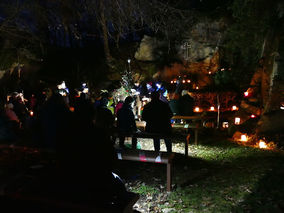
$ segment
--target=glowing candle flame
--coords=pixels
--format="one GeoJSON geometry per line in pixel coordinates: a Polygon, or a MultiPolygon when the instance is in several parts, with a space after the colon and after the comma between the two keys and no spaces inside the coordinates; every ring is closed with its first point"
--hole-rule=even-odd
{"type": "Polygon", "coordinates": [[[173,82],[175,81],[171,81],[171,84],[175,83],[173,82]]]}
{"type": "Polygon", "coordinates": [[[235,124],[238,125],[240,124],[240,118],[239,117],[235,117],[235,124]]]}
{"type": "Polygon", "coordinates": [[[248,140],[248,139],[247,135],[243,134],[242,136],[241,134],[241,141],[243,142],[247,142],[248,140]]]}
{"type": "Polygon", "coordinates": [[[184,80],[181,82],[185,83],[187,81],[184,80]]]}
{"type": "Polygon", "coordinates": [[[197,85],[196,87],[197,91],[199,88],[197,85]]]}
{"type": "Polygon", "coordinates": [[[209,71],[208,74],[211,74],[211,71],[209,71]]]}
{"type": "Polygon", "coordinates": [[[187,79],[187,83],[190,83],[192,81],[188,80],[187,79]]]}
{"type": "Polygon", "coordinates": [[[259,148],[266,149],[267,147],[267,146],[264,140],[260,140],[259,143],[259,148]]]}

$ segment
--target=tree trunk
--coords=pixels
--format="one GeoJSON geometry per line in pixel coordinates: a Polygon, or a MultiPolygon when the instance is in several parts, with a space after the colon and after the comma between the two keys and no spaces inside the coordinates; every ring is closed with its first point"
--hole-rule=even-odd
{"type": "Polygon", "coordinates": [[[105,11],[104,0],[100,0],[99,3],[100,20],[101,30],[102,28],[103,40],[104,50],[105,56],[107,63],[108,66],[110,67],[112,59],[110,52],[108,39],[108,35],[107,22],[105,16],[105,11]]]}

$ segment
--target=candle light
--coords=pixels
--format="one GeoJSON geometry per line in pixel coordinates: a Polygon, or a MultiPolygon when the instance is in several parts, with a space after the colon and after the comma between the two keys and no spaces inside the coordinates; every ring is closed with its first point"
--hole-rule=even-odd
{"type": "Polygon", "coordinates": [[[235,117],[235,122],[233,122],[237,125],[241,124],[240,123],[240,118],[239,117],[235,117]]]}
{"type": "Polygon", "coordinates": [[[241,141],[243,142],[247,142],[248,140],[248,138],[246,134],[242,134],[241,137],[241,141]]]}
{"type": "Polygon", "coordinates": [[[211,106],[210,109],[210,111],[214,111],[215,110],[214,106],[211,106]]]}
{"type": "Polygon", "coordinates": [[[222,125],[223,128],[228,128],[229,126],[228,122],[223,122],[222,125]]]}
{"type": "Polygon", "coordinates": [[[200,112],[200,108],[199,107],[195,107],[194,110],[196,112],[200,112]]]}
{"type": "Polygon", "coordinates": [[[232,111],[236,111],[237,110],[237,106],[233,105],[235,106],[232,106],[232,111]]]}

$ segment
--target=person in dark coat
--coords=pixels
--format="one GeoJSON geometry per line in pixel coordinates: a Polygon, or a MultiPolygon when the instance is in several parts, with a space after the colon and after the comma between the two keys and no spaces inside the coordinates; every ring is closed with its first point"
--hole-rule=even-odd
{"type": "Polygon", "coordinates": [[[183,90],[182,92],[182,96],[180,97],[179,102],[180,110],[179,108],[180,114],[181,115],[186,116],[190,116],[194,114],[193,110],[194,104],[194,100],[190,95],[187,90],[183,90]]]}
{"type": "MultiPolygon", "coordinates": [[[[117,115],[117,124],[118,130],[120,134],[119,139],[119,144],[121,148],[124,148],[125,135],[129,134],[130,135],[135,132],[137,131],[136,122],[135,123],[135,118],[131,104],[132,102],[133,104],[134,100],[131,96],[128,96],[125,100],[121,109],[118,110],[117,115]]],[[[137,143],[137,139],[136,137],[132,137],[132,149],[136,149],[137,143]]]]}
{"type": "MultiPolygon", "coordinates": [[[[173,114],[168,104],[164,102],[159,99],[160,95],[158,92],[152,92],[151,95],[151,102],[145,105],[142,114],[142,120],[146,120],[146,132],[153,133],[166,134],[170,134],[171,132],[171,118],[173,114]]],[[[160,139],[158,138],[154,138],[154,147],[156,152],[160,152],[160,139]]],[[[168,153],[172,151],[172,147],[171,140],[169,139],[165,139],[165,140],[166,145],[168,153]]]]}

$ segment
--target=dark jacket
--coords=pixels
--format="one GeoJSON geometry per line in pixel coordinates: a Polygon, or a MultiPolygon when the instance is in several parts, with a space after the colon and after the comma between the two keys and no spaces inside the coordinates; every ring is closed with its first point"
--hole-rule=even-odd
{"type": "Polygon", "coordinates": [[[146,104],[143,110],[142,115],[142,119],[146,121],[146,130],[147,132],[156,133],[170,133],[171,131],[171,118],[173,114],[168,104],[160,100],[156,100],[154,101],[149,102],[151,103],[146,104]]]}
{"type": "Polygon", "coordinates": [[[129,104],[124,103],[121,109],[118,110],[117,115],[117,126],[119,131],[122,132],[133,132],[137,130],[136,124],[135,121],[135,117],[132,108],[129,104]]]}

